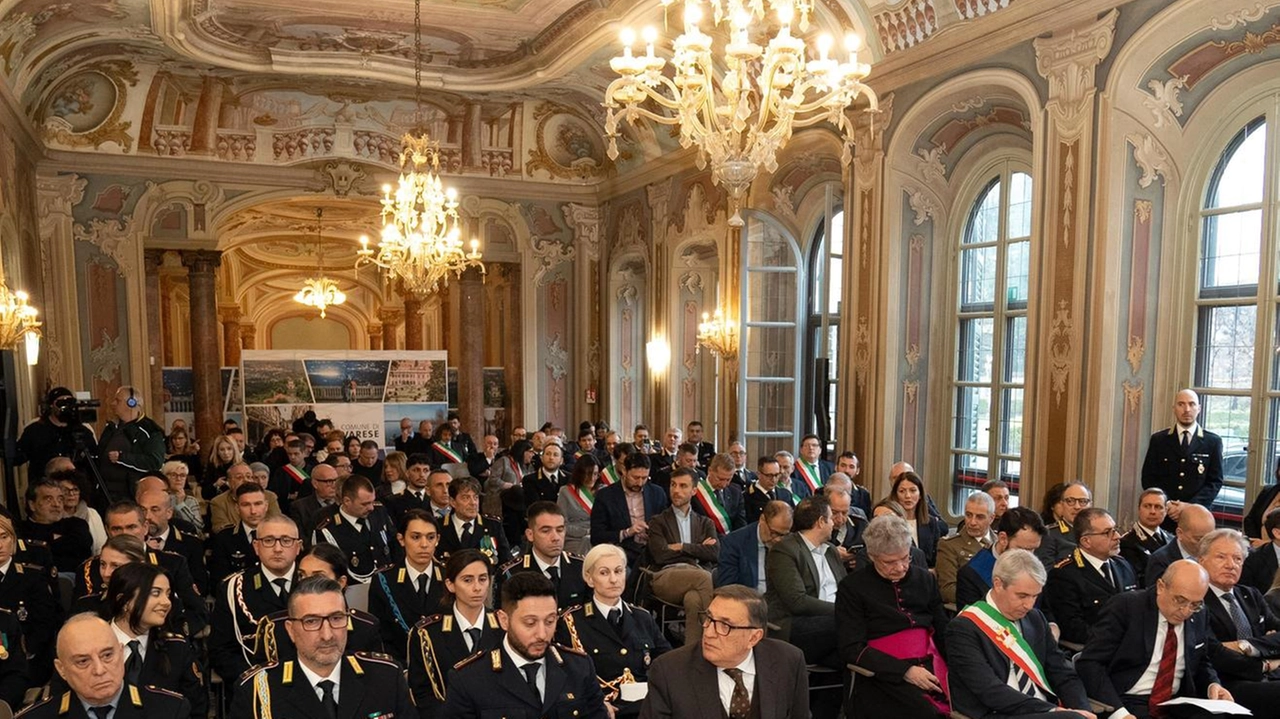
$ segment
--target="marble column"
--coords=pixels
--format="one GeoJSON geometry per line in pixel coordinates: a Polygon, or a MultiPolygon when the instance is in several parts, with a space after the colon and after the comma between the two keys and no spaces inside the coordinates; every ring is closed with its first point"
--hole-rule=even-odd
{"type": "Polygon", "coordinates": [[[196,437],[206,442],[221,433],[223,419],[220,362],[218,347],[219,329],[217,325],[218,314],[216,286],[216,272],[220,264],[220,252],[211,250],[196,250],[182,252],[182,263],[188,268],[189,276],[191,319],[191,350],[194,390],[195,427],[196,437]]]}
{"type": "Polygon", "coordinates": [[[573,373],[569,390],[573,400],[569,405],[575,408],[573,417],[594,418],[600,415],[599,405],[586,403],[587,390],[594,391],[598,403],[600,399],[601,376],[600,227],[600,207],[569,203],[562,209],[568,226],[573,230],[576,253],[574,269],[574,318],[573,322],[575,367],[587,369],[573,373]]]}
{"type": "Polygon", "coordinates": [[[251,350],[256,348],[256,328],[251,324],[244,323],[239,326],[241,350],[251,350]]]}
{"type": "Polygon", "coordinates": [[[426,306],[426,299],[406,292],[403,296],[405,323],[405,350],[426,350],[425,339],[424,315],[426,306]]]}
{"type": "MultiPolygon", "coordinates": [[[[163,396],[163,390],[164,342],[168,339],[164,336],[161,319],[161,306],[160,267],[163,262],[164,250],[158,249],[144,249],[146,311],[149,364],[149,379],[146,397],[159,398],[163,396]]],[[[160,415],[158,406],[151,409],[153,415],[160,415]]]]}
{"type": "Polygon", "coordinates": [[[216,132],[225,86],[222,80],[212,75],[205,75],[203,85],[196,107],[194,123],[188,155],[211,155],[216,153],[216,132]]]}
{"type": "Polygon", "coordinates": [[[370,324],[367,329],[370,350],[382,350],[383,331],[381,324],[370,324]]]}
{"type": "MultiPolygon", "coordinates": [[[[739,352],[718,359],[718,409],[715,421],[716,434],[713,440],[720,450],[725,452],[732,441],[741,440],[741,429],[739,425],[739,352]]],[[[726,318],[741,324],[740,292],[742,271],[741,252],[741,229],[729,226],[720,249],[720,283],[718,304],[723,310],[726,318]]],[[[740,345],[743,338],[739,336],[740,345]]]]}
{"type": "Polygon", "coordinates": [[[502,273],[507,279],[506,286],[507,290],[506,305],[513,310],[507,316],[516,319],[507,323],[507,334],[502,339],[504,367],[507,395],[505,410],[508,427],[512,428],[525,423],[524,377],[524,322],[518,320],[522,313],[514,309],[521,307],[521,272],[525,271],[521,265],[514,263],[503,263],[490,266],[489,271],[502,273]]]}
{"type": "Polygon", "coordinates": [[[399,327],[404,323],[404,317],[402,312],[398,310],[383,309],[379,313],[379,318],[381,322],[381,329],[382,335],[381,348],[385,350],[394,350],[398,349],[398,333],[399,327]]]}
{"type": "Polygon", "coordinates": [[[462,331],[459,338],[457,359],[459,396],[457,405],[462,429],[476,438],[483,436],[484,420],[483,370],[484,312],[484,298],[482,274],[475,268],[468,268],[458,282],[458,309],[462,331]]]}
{"type": "Polygon", "coordinates": [[[221,309],[221,318],[223,333],[223,360],[224,366],[232,367],[240,365],[241,340],[240,325],[241,314],[239,306],[231,306],[221,309]]]}
{"type": "MultiPolygon", "coordinates": [[[[657,340],[671,345],[669,325],[670,299],[666,291],[659,290],[647,293],[649,305],[645,313],[648,323],[648,331],[644,339],[646,346],[640,350],[645,352],[646,400],[641,416],[647,419],[653,437],[660,438],[671,423],[671,364],[659,371],[649,365],[647,353],[647,343],[657,340]]],[[[652,274],[649,279],[651,288],[667,288],[670,274],[670,249],[666,242],[669,223],[670,181],[645,186],[652,222],[651,234],[653,241],[650,247],[649,264],[652,274]]]]}

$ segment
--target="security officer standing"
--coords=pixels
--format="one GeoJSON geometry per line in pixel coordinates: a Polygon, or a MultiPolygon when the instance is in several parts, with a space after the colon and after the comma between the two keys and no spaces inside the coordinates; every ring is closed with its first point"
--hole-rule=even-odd
{"type": "Polygon", "coordinates": [[[1176,425],[1152,434],[1142,470],[1142,488],[1161,488],[1168,498],[1167,515],[1163,527],[1168,531],[1174,531],[1184,503],[1196,503],[1209,510],[1223,483],[1223,445],[1220,436],[1206,430],[1197,423],[1201,407],[1197,393],[1189,389],[1183,389],[1176,394],[1173,406],[1176,425]]]}
{"type": "Polygon", "coordinates": [[[256,668],[243,676],[235,693],[230,719],[268,719],[272,717],[306,716],[345,719],[386,716],[411,717],[415,711],[401,668],[386,654],[346,653],[348,609],[341,585],[328,577],[316,576],[300,581],[290,596],[286,629],[297,650],[297,659],[256,668]]]}
{"type": "Polygon", "coordinates": [[[523,572],[504,583],[498,618],[507,634],[499,648],[477,654],[455,666],[442,715],[451,719],[475,719],[500,713],[509,719],[570,719],[604,719],[608,716],[602,691],[590,659],[583,653],[554,644],[552,640],[558,612],[554,585],[541,573],[523,572]]]}
{"type": "Polygon", "coordinates": [[[367,583],[376,571],[396,563],[400,558],[400,548],[395,540],[396,531],[386,510],[375,501],[375,493],[371,482],[363,476],[353,475],[342,484],[339,505],[321,516],[317,523],[313,538],[313,544],[324,542],[338,546],[346,556],[349,565],[348,576],[352,582],[367,583]]]}
{"type": "Polygon", "coordinates": [[[526,514],[528,523],[526,538],[530,545],[530,551],[502,566],[500,573],[504,581],[521,572],[539,572],[548,578],[556,588],[558,605],[562,610],[585,603],[588,595],[582,572],[582,558],[563,551],[566,532],[565,518],[559,506],[553,502],[539,501],[529,506],[526,514]]]}
{"type": "Polygon", "coordinates": [[[33,705],[18,715],[27,719],[89,719],[91,710],[93,718],[134,719],[161,717],[168,719],[190,719],[191,707],[187,699],[175,692],[149,687],[139,687],[125,682],[125,651],[107,622],[92,614],[80,614],[69,619],[58,634],[56,668],[70,688],[33,705]]]}

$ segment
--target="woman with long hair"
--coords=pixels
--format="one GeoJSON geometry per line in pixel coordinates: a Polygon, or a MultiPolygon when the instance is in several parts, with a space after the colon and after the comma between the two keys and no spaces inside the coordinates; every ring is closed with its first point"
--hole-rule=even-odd
{"type": "Polygon", "coordinates": [[[375,493],[381,498],[402,493],[406,485],[407,465],[407,456],[404,452],[394,451],[387,453],[383,461],[382,476],[382,481],[375,484],[375,493]]]}
{"type": "Polygon", "coordinates": [[[353,435],[347,435],[344,441],[344,445],[347,456],[354,462],[358,459],[362,443],[359,436],[353,435]]]}
{"type": "Polygon", "coordinates": [[[557,504],[564,515],[566,524],[565,550],[573,554],[586,555],[591,548],[590,536],[591,514],[594,503],[594,496],[600,471],[597,461],[592,455],[583,455],[576,462],[568,484],[560,488],[557,498],[557,504]]]}
{"type": "Polygon", "coordinates": [[[446,682],[450,669],[458,662],[478,652],[489,651],[501,645],[504,636],[495,614],[487,609],[494,569],[487,555],[477,549],[464,549],[452,553],[445,565],[444,613],[420,620],[410,634],[408,644],[408,682],[421,716],[428,719],[439,715],[446,696],[446,682]]]}
{"type": "Polygon", "coordinates": [[[225,435],[218,435],[211,444],[201,482],[202,496],[209,499],[226,490],[228,486],[226,478],[227,470],[234,464],[242,460],[238,446],[233,439],[225,435]]]}
{"type": "Polygon", "coordinates": [[[161,472],[166,480],[166,489],[173,499],[175,515],[191,524],[199,531],[203,531],[205,508],[206,504],[202,499],[200,486],[189,484],[189,466],[179,460],[169,460],[162,465],[161,472]]]}
{"type": "Polygon", "coordinates": [[[905,518],[914,544],[924,552],[929,568],[935,565],[938,541],[947,534],[947,527],[941,520],[934,517],[928,512],[928,500],[922,479],[914,472],[908,471],[902,473],[893,483],[889,498],[896,500],[904,511],[905,518]]]}
{"type": "Polygon", "coordinates": [[[200,448],[198,442],[193,441],[185,427],[175,427],[166,439],[166,459],[182,461],[189,466],[191,472],[197,476],[201,476],[202,461],[199,455],[200,448]]]}

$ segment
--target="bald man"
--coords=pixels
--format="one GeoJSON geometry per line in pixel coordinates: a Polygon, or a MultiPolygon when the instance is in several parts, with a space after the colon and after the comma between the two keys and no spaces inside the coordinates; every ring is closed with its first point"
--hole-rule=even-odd
{"type": "Polygon", "coordinates": [[[55,694],[23,711],[21,716],[31,719],[113,719],[142,719],[148,717],[164,717],[168,719],[189,719],[191,712],[190,703],[182,695],[165,690],[125,684],[124,649],[110,625],[93,614],[84,613],[73,616],[64,624],[57,638],[57,656],[54,667],[70,687],[68,691],[55,694]]]}
{"type": "Polygon", "coordinates": [[[1198,557],[1200,541],[1216,528],[1215,518],[1208,510],[1198,505],[1186,505],[1176,526],[1175,539],[1150,555],[1144,577],[1146,586],[1153,586],[1167,567],[1177,560],[1184,559],[1195,561],[1198,557]]]}
{"type": "Polygon", "coordinates": [[[116,392],[110,406],[115,418],[104,427],[99,445],[99,460],[104,484],[114,498],[134,496],[138,480],[149,473],[158,472],[165,459],[166,446],[164,430],[145,413],[145,404],[140,389],[123,385],[116,392]]]}
{"type": "Polygon", "coordinates": [[[1197,423],[1201,408],[1198,395],[1190,389],[1183,389],[1176,394],[1172,408],[1176,424],[1152,435],[1142,469],[1142,485],[1143,489],[1158,488],[1165,492],[1169,500],[1164,528],[1171,532],[1185,506],[1193,503],[1209,509],[1223,483],[1223,445],[1220,436],[1204,429],[1197,423]]]}

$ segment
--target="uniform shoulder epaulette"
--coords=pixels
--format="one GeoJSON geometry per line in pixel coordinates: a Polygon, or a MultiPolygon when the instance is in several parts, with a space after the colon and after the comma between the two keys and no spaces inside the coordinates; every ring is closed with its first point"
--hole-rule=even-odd
{"type": "Polygon", "coordinates": [[[1054,564],[1054,568],[1060,568],[1066,566],[1071,563],[1073,557],[1069,555],[1054,564]]]}
{"type": "Polygon", "coordinates": [[[439,623],[444,618],[445,614],[434,614],[436,615],[424,616],[416,622],[415,627],[424,628],[432,624],[439,623]]]}
{"type": "Polygon", "coordinates": [[[185,698],[183,694],[164,688],[152,685],[147,685],[140,690],[147,692],[181,699],[185,698]]]}
{"type": "Polygon", "coordinates": [[[584,610],[586,604],[579,604],[568,607],[561,612],[561,617],[568,615],[575,614],[584,610]]]}
{"type": "Polygon", "coordinates": [[[370,625],[376,625],[380,622],[376,617],[369,613],[359,609],[351,608],[348,613],[350,618],[370,625]]]}
{"type": "Polygon", "coordinates": [[[68,709],[70,704],[70,691],[59,697],[51,696],[37,701],[14,715],[15,718],[24,716],[58,699],[66,699],[68,709]]]}
{"type": "Polygon", "coordinates": [[[333,513],[320,516],[321,517],[314,527],[315,532],[327,528],[335,522],[333,513]]]}
{"type": "Polygon", "coordinates": [[[158,638],[161,640],[169,642],[179,642],[186,643],[187,641],[186,637],[181,634],[165,631],[167,632],[161,632],[158,638]]]}
{"type": "Polygon", "coordinates": [[[568,552],[564,552],[563,555],[567,558],[572,561],[576,561],[580,562],[584,561],[584,556],[568,552]]]}
{"type": "Polygon", "coordinates": [[[504,574],[528,561],[528,555],[514,558],[499,567],[499,572],[504,574]]]}
{"type": "Polygon", "coordinates": [[[482,514],[483,519],[497,523],[501,524],[502,520],[501,518],[493,515],[486,514],[482,514]]]}
{"type": "Polygon", "coordinates": [[[241,674],[236,683],[238,685],[243,685],[250,680],[260,672],[270,669],[277,666],[278,662],[269,662],[261,664],[254,665],[241,674]]]}
{"type": "Polygon", "coordinates": [[[588,656],[586,652],[572,647],[556,643],[549,647],[564,653],[571,654],[583,657],[587,657],[588,656]]]}
{"type": "Polygon", "coordinates": [[[22,543],[31,547],[47,547],[48,543],[40,539],[19,539],[20,549],[22,543]]]}
{"type": "Polygon", "coordinates": [[[378,664],[394,667],[399,670],[400,666],[392,656],[386,653],[357,651],[354,655],[362,660],[378,664]]]}
{"type": "MultiPolygon", "coordinates": [[[[454,665],[454,669],[460,669],[473,663],[480,659],[487,657],[490,653],[481,652],[477,652],[461,660],[454,665]]],[[[501,666],[501,650],[493,650],[493,661],[499,666],[495,671],[500,670],[501,666]]]]}

